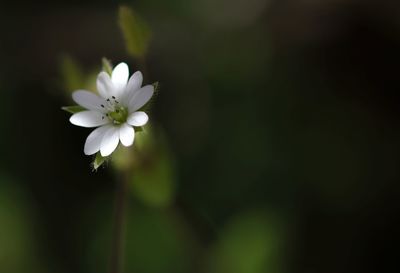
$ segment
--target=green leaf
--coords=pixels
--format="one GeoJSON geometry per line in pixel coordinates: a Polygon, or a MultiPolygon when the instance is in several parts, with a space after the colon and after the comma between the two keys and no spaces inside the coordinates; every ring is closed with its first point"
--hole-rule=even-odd
{"type": "Polygon", "coordinates": [[[274,212],[261,210],[251,210],[237,215],[225,225],[224,229],[221,231],[221,235],[216,244],[211,251],[210,260],[210,270],[206,271],[211,273],[224,272],[247,273],[280,272],[284,272],[283,268],[284,264],[282,260],[284,241],[286,237],[285,232],[285,222],[280,218],[274,212]]]}
{"type": "Polygon", "coordinates": [[[72,114],[73,114],[83,111],[88,110],[83,107],[78,105],[73,105],[75,106],[65,106],[61,108],[63,110],[72,114]]]}
{"type": "Polygon", "coordinates": [[[25,195],[22,188],[19,183],[12,178],[0,172],[0,221],[1,225],[0,230],[0,272],[18,273],[19,272],[27,272],[28,267],[30,272],[42,272],[40,262],[40,256],[37,255],[38,249],[33,239],[34,234],[32,231],[35,225],[33,214],[34,210],[32,209],[29,196],[25,195]]]}
{"type": "Polygon", "coordinates": [[[111,76],[113,68],[112,64],[110,60],[104,57],[102,59],[102,65],[103,71],[104,71],[110,75],[111,76]]]}
{"type": "Polygon", "coordinates": [[[146,23],[131,9],[125,6],[121,6],[119,9],[119,25],[124,37],[127,51],[132,57],[137,58],[143,59],[147,52],[151,35],[150,30],[146,23]]]}
{"type": "Polygon", "coordinates": [[[132,175],[130,186],[133,194],[145,204],[154,207],[168,207],[174,200],[176,192],[176,166],[174,157],[163,134],[160,130],[155,131],[150,128],[145,128],[146,132],[137,133],[135,139],[135,153],[137,164],[134,168],[132,175]]]}
{"type": "MultiPolygon", "coordinates": [[[[192,259],[194,254],[193,248],[198,246],[192,243],[196,240],[192,237],[192,232],[181,232],[189,228],[179,214],[172,209],[166,210],[149,208],[144,206],[139,206],[134,202],[127,202],[128,208],[125,215],[126,225],[124,244],[126,256],[130,258],[125,260],[125,272],[156,273],[178,273],[191,272],[192,259]]],[[[91,204],[82,216],[81,227],[79,234],[83,253],[84,268],[83,272],[107,272],[103,269],[108,266],[109,248],[113,234],[113,226],[109,220],[113,214],[113,200],[106,195],[100,196],[92,201],[91,204]]]]}
{"type": "Polygon", "coordinates": [[[73,90],[78,90],[76,89],[82,88],[85,81],[84,78],[85,78],[83,73],[80,67],[76,61],[69,56],[63,56],[61,60],[60,67],[63,82],[63,86],[65,90],[69,93],[73,90]]]}
{"type": "Polygon", "coordinates": [[[97,152],[94,160],[92,164],[93,168],[95,171],[104,163],[105,163],[107,158],[106,157],[102,157],[100,153],[98,151],[98,154],[97,152]]]}

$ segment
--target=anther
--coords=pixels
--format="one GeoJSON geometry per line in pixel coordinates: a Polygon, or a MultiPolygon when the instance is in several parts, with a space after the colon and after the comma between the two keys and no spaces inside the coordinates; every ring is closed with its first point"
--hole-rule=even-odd
{"type": "Polygon", "coordinates": [[[102,103],[101,106],[103,109],[105,107],[102,103]]]}
{"type": "Polygon", "coordinates": [[[112,97],[115,101],[115,96],[113,96],[112,97]]]}

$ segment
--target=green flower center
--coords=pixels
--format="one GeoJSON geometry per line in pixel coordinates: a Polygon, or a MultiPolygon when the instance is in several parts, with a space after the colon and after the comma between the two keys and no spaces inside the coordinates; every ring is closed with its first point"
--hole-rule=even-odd
{"type": "Polygon", "coordinates": [[[128,117],[128,109],[124,107],[120,106],[116,106],[114,111],[110,112],[107,114],[114,124],[121,124],[126,122],[128,117]]]}

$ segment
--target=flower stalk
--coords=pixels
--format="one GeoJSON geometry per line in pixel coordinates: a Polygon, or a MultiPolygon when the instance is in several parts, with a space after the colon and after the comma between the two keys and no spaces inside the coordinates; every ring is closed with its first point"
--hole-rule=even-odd
{"type": "Polygon", "coordinates": [[[124,243],[126,227],[127,201],[127,191],[129,175],[128,171],[121,171],[121,175],[118,180],[115,195],[114,221],[113,226],[113,232],[111,246],[110,269],[110,273],[122,273],[124,266],[124,255],[125,245],[124,243]]]}

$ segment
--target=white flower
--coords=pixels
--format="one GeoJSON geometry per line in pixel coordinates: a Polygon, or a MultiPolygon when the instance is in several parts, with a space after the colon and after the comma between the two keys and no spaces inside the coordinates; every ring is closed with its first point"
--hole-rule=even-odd
{"type": "Polygon", "coordinates": [[[134,143],[135,131],[133,126],[142,126],[146,124],[148,120],[148,116],[144,111],[137,111],[148,102],[154,93],[154,88],[151,84],[141,87],[143,79],[142,73],[138,71],[133,74],[128,81],[129,71],[127,64],[121,62],[113,69],[111,77],[105,72],[98,73],[97,82],[97,90],[100,96],[85,90],[78,90],[73,93],[72,97],[75,102],[88,110],[73,114],[70,119],[71,123],[78,126],[90,128],[95,127],[99,127],[90,133],[86,140],[84,147],[84,154],[91,155],[100,152],[103,157],[108,156],[116,149],[120,140],[123,146],[130,146],[134,143]]]}

